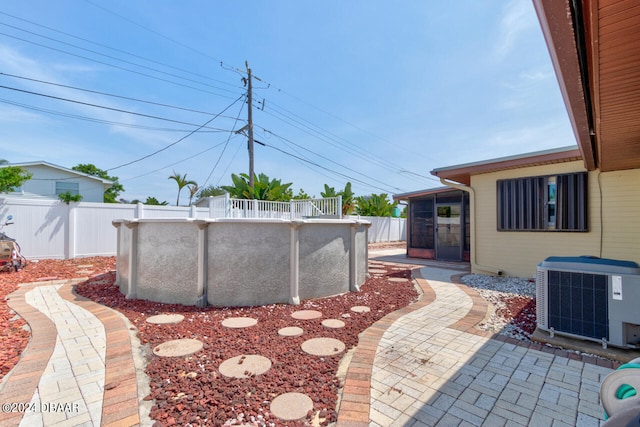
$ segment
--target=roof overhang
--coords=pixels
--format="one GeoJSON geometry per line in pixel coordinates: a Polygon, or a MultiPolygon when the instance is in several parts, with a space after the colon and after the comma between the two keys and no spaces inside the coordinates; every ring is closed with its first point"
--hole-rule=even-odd
{"type": "Polygon", "coordinates": [[[98,181],[104,185],[106,189],[110,187],[115,183],[113,181],[96,176],[70,169],[57,165],[44,161],[37,161],[33,162],[11,163],[3,166],[16,166],[25,168],[34,167],[45,167],[57,170],[65,173],[82,177],[98,181]]]}
{"type": "Polygon", "coordinates": [[[450,187],[439,187],[435,188],[410,192],[397,194],[393,195],[393,200],[398,201],[403,201],[435,194],[454,191],[459,191],[453,189],[450,187]]]}
{"type": "Polygon", "coordinates": [[[550,54],[570,120],[587,170],[609,171],[640,168],[640,30],[640,5],[632,1],[606,0],[533,0],[534,5],[550,54]]]}
{"type": "Polygon", "coordinates": [[[484,161],[464,164],[435,169],[431,173],[431,174],[444,179],[468,185],[470,185],[471,176],[474,175],[521,168],[582,160],[581,151],[575,146],[571,146],[519,155],[505,157],[484,161]]]}

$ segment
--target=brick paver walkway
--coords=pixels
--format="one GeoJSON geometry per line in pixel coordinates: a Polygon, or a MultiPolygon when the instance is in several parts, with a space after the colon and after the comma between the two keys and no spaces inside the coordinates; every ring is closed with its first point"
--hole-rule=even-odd
{"type": "Polygon", "coordinates": [[[418,283],[425,294],[421,300],[382,319],[363,333],[347,373],[338,418],[338,427],[361,426],[600,426],[603,414],[599,399],[599,383],[617,365],[563,351],[543,347],[537,344],[526,345],[515,340],[483,332],[474,327],[485,317],[488,304],[471,289],[451,282],[450,277],[457,272],[443,268],[423,267],[415,271],[418,283]]]}
{"type": "Polygon", "coordinates": [[[22,404],[15,411],[0,412],[0,426],[108,426],[132,426],[140,424],[138,390],[135,369],[127,325],[119,314],[110,309],[74,294],[72,288],[73,281],[53,281],[23,285],[8,297],[8,305],[29,323],[32,333],[31,338],[16,367],[4,378],[0,392],[0,402],[22,404]]]}

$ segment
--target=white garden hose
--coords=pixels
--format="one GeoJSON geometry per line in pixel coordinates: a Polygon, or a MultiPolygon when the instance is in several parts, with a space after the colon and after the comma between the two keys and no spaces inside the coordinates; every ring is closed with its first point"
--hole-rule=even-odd
{"type": "Polygon", "coordinates": [[[639,425],[640,417],[640,357],[626,364],[622,365],[615,371],[607,375],[600,386],[600,397],[605,412],[606,426],[609,427],[620,426],[639,425]]]}

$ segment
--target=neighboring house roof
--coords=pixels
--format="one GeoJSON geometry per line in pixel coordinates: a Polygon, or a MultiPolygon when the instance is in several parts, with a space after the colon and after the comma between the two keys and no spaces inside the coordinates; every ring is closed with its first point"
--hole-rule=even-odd
{"type": "Polygon", "coordinates": [[[0,167],[13,166],[17,166],[22,167],[26,169],[31,166],[43,166],[62,171],[68,173],[80,176],[98,181],[105,185],[107,189],[113,185],[113,181],[105,179],[77,171],[43,161],[38,161],[34,162],[13,163],[4,165],[0,165],[0,167]]]}
{"type": "Polygon", "coordinates": [[[434,169],[431,174],[445,179],[469,185],[471,175],[535,166],[574,161],[582,159],[580,152],[576,146],[565,147],[499,158],[434,169]]]}
{"type": "Polygon", "coordinates": [[[573,128],[587,170],[611,171],[640,168],[640,54],[640,8],[633,2],[605,0],[533,0],[573,128]]]}
{"type": "Polygon", "coordinates": [[[458,191],[449,187],[439,187],[437,188],[429,189],[397,194],[393,195],[393,199],[397,201],[402,201],[424,196],[436,194],[445,192],[458,191]]]}

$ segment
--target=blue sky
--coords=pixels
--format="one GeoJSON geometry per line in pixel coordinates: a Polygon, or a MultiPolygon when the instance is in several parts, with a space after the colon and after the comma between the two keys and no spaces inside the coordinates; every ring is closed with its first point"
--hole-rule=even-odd
{"type": "Polygon", "coordinates": [[[120,196],[128,200],[150,196],[175,204],[177,185],[166,178],[175,171],[203,185],[229,185],[231,173],[248,172],[247,138],[234,132],[246,125],[247,111],[243,81],[246,60],[255,75],[253,111],[255,139],[267,145],[255,145],[255,169],[318,197],[325,183],[340,189],[350,180],[356,195],[405,192],[441,186],[428,172],[435,168],[576,144],[531,0],[438,1],[408,0],[403,2],[326,0],[321,2],[283,0],[261,1],[79,0],[4,0],[0,16],[0,157],[15,163],[42,160],[69,168],[80,163],[92,163],[118,177],[127,191],[120,196]]]}

